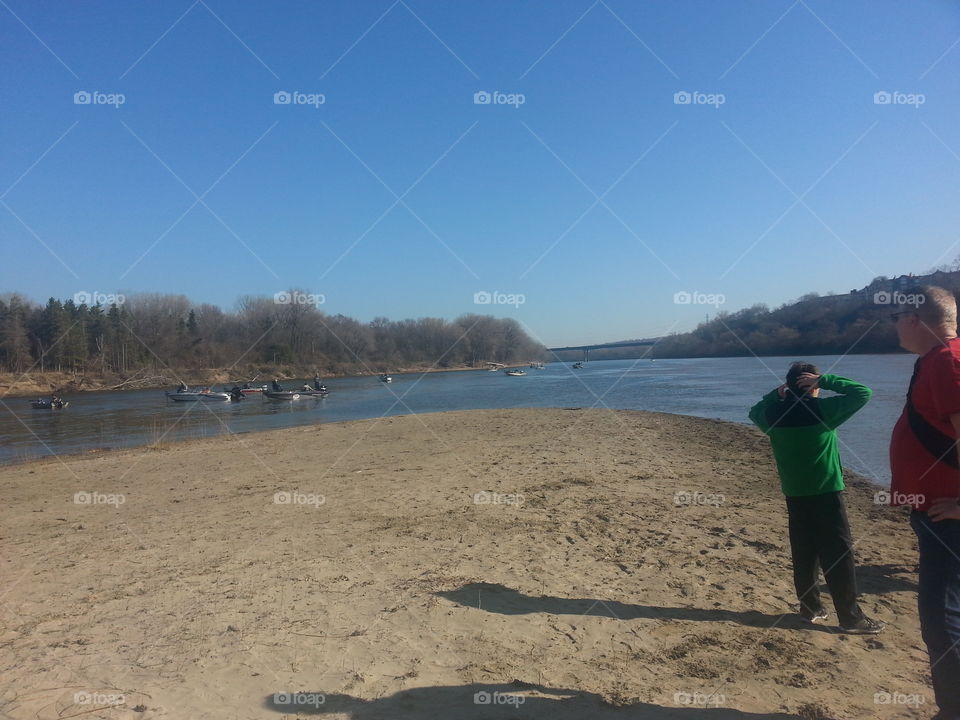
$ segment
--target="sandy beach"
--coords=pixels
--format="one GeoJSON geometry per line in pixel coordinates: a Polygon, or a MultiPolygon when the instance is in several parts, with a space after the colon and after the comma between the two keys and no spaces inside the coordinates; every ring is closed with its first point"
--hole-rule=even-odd
{"type": "Polygon", "coordinates": [[[932,715],[933,697],[916,614],[915,542],[903,512],[874,504],[875,488],[853,477],[847,492],[864,610],[889,625],[878,637],[852,637],[796,620],[784,507],[766,437],[746,426],[660,413],[574,409],[453,412],[328,424],[2,467],[0,639],[3,647],[0,716],[13,720],[69,718],[284,718],[320,716],[333,719],[548,718],[552,720],[676,718],[686,720],[925,718],[932,715]]]}

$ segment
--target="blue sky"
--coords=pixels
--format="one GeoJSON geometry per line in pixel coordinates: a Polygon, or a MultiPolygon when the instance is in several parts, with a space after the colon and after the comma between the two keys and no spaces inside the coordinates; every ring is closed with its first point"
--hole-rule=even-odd
{"type": "Polygon", "coordinates": [[[845,292],[878,276],[922,271],[960,255],[960,93],[960,9],[954,2],[692,1],[442,2],[438,0],[239,3],[222,0],[70,3],[5,0],[0,10],[0,141],[5,161],[0,166],[0,288],[40,300],[82,292],[169,292],[232,309],[238,296],[299,287],[325,297],[324,310],[367,320],[486,312],[520,319],[533,335],[551,346],[633,338],[690,329],[716,306],[675,303],[676,292],[721,295],[730,312],[760,301],[774,306],[810,291],[845,292]],[[474,303],[479,291],[523,295],[523,305],[474,303]],[[484,91],[521,102],[476,104],[475,93],[484,91]],[[275,92],[299,92],[301,104],[275,104],[275,92]],[[75,104],[75,92],[96,93],[93,103],[75,104]]]}

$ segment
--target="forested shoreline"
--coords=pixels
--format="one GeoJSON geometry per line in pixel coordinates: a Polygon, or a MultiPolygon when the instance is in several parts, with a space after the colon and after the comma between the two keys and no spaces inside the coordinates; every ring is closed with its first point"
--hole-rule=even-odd
{"type": "Polygon", "coordinates": [[[440,318],[424,318],[393,321],[381,316],[366,324],[344,315],[328,315],[312,304],[296,301],[310,296],[292,289],[281,298],[243,296],[232,313],[210,304],[195,304],[183,295],[135,294],[109,306],[51,299],[39,306],[14,293],[0,299],[0,371],[11,373],[67,374],[73,387],[149,386],[151,378],[160,379],[214,377],[217,382],[261,376],[302,377],[317,373],[329,376],[409,369],[445,369],[479,367],[488,362],[515,363],[546,359],[545,348],[532,340],[515,319],[466,313],[452,321],[440,318]]]}

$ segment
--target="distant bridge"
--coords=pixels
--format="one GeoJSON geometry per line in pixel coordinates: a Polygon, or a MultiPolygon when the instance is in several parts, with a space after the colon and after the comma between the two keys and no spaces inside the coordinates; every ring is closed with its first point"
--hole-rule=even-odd
{"type": "Polygon", "coordinates": [[[554,353],[569,351],[583,351],[583,361],[588,360],[588,355],[590,350],[611,349],[630,347],[635,347],[652,346],[659,342],[662,338],[646,339],[589,345],[560,347],[547,349],[549,353],[554,353]]]}

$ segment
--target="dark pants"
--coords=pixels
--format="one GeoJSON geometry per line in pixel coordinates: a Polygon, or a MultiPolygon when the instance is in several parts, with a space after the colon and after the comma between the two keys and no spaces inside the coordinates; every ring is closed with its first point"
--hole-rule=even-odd
{"type": "Polygon", "coordinates": [[[934,692],[941,713],[936,717],[944,720],[960,720],[960,520],[932,521],[925,512],[912,511],[911,524],[918,537],[919,549],[919,585],[918,602],[922,636],[929,653],[934,692]]]}
{"type": "Polygon", "coordinates": [[[843,498],[840,491],[811,496],[786,497],[789,521],[789,534],[792,553],[795,589],[803,612],[812,615],[823,609],[819,589],[819,572],[822,568],[840,624],[844,626],[854,625],[864,616],[858,605],[852,540],[843,498]]]}

